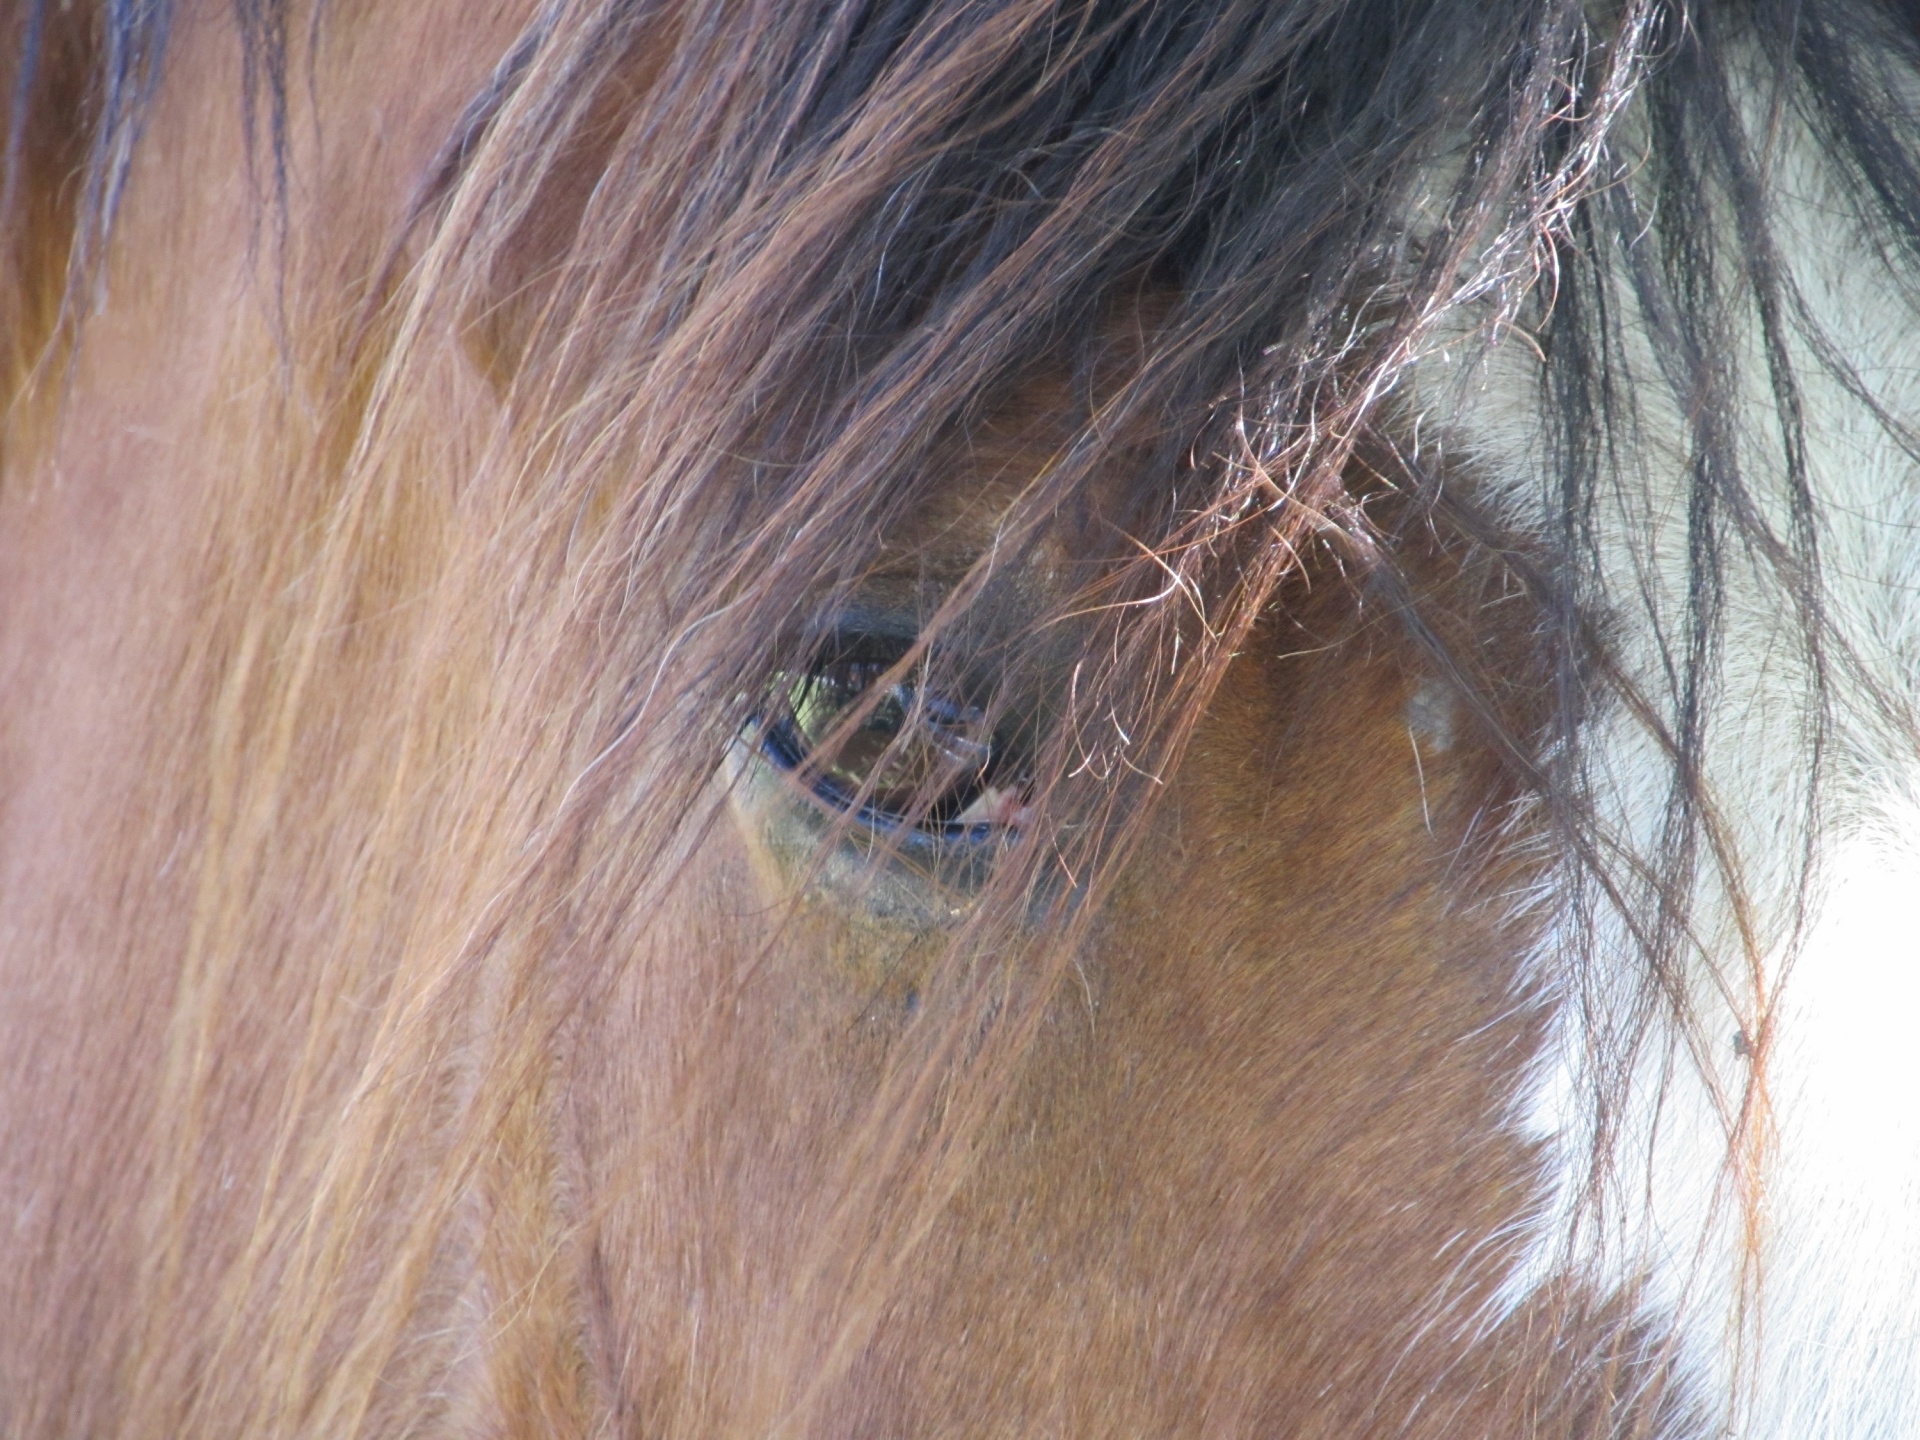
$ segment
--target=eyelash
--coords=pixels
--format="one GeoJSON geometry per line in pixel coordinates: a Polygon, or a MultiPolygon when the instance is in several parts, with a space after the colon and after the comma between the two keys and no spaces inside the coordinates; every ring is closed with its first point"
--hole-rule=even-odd
{"type": "Polygon", "coordinates": [[[868,659],[855,651],[817,662],[798,677],[784,677],[761,729],[761,750],[774,765],[803,779],[817,799],[883,833],[979,844],[1018,829],[1024,821],[1027,780],[1017,762],[1016,747],[989,726],[987,712],[926,686],[924,666],[918,678],[894,679],[877,696],[870,693],[897,664],[900,655],[868,659]],[[866,714],[823,757],[817,746],[849,710],[866,700],[866,714]]]}

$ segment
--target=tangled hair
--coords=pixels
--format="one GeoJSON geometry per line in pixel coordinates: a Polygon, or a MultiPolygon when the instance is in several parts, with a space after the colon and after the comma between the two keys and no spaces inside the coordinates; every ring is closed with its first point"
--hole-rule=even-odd
{"type": "MultiPolygon", "coordinates": [[[[349,236],[339,254],[282,222],[298,184],[300,100],[347,8],[236,0],[264,260],[277,278],[279,325],[250,352],[279,389],[220,465],[232,492],[208,550],[205,605],[165,703],[192,708],[156,773],[197,776],[152,823],[191,835],[196,874],[168,1043],[146,1275],[116,1360],[128,1378],[127,1434],[346,1434],[425,1423],[463,1264],[488,1274],[506,1350],[576,1342],[517,1333],[584,1218],[554,1196],[556,1051],[620,966],[669,964],[648,936],[687,908],[685,859],[724,805],[726,765],[906,523],[953,486],[953,449],[1043,366],[1073,375],[1084,409],[999,520],[994,547],[930,604],[907,664],[922,663],[1061,524],[1076,525],[1075,596],[1003,657],[1070,635],[1075,682],[1034,742],[1033,820],[985,873],[918,1022],[882,1065],[866,1113],[839,1119],[836,1212],[812,1218],[784,1340],[737,1409],[765,1434],[794,1423],[870,1333],[917,1238],[955,1187],[1088,923],[1229,661],[1307,549],[1328,548],[1368,592],[1390,598],[1499,737],[1579,914],[1628,916],[1637,944],[1636,1005],[1592,1018],[1601,1112],[1654,1024],[1687,1019],[1697,872],[1728,862],[1698,778],[1729,555],[1762,556],[1822,666],[1847,663],[1827,634],[1791,344],[1810,322],[1775,252],[1753,95],[1825,136],[1891,251],[1920,252],[1920,187],[1905,70],[1920,61],[1920,10],[1907,4],[1544,0],[688,0],[553,0],[473,99],[400,233],[349,236]],[[1640,694],[1609,660],[1610,595],[1593,533],[1595,497],[1622,475],[1646,385],[1664,386],[1687,421],[1688,603],[1665,641],[1671,694],[1640,694]],[[1519,328],[1541,348],[1550,448],[1535,514],[1474,505],[1411,440],[1405,374],[1421,358],[1519,328]],[[1494,553],[1532,592],[1552,698],[1546,731],[1518,726],[1496,675],[1443,639],[1394,564],[1405,537],[1435,527],[1494,553]],[[186,1256],[219,1228],[217,1069],[242,1034],[302,1056],[287,1092],[249,1098],[275,1116],[243,1240],[209,1266],[186,1256]],[[1594,825],[1581,734],[1595,710],[1624,705],[1660,736],[1673,776],[1657,853],[1628,852],[1594,825]],[[1783,529],[1751,497],[1736,329],[1755,321],[1795,504],[1783,529]],[[1622,296],[1657,330],[1658,377],[1631,368],[1622,296]],[[1360,454],[1400,498],[1369,509],[1347,482],[1360,454]],[[170,1343],[185,1313],[224,1314],[207,1349],[170,1343]],[[301,974],[253,957],[317,956],[301,974]]],[[[112,284],[109,235],[166,62],[171,0],[9,4],[5,329],[13,447],[112,284]]],[[[1583,946],[1569,941],[1556,987],[1579,1005],[1583,946]]],[[[527,1412],[574,1423],[525,1376],[527,1412]]]]}

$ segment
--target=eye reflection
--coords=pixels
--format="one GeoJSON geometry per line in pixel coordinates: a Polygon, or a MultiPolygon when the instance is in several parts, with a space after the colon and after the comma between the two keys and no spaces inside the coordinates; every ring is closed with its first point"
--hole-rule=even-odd
{"type": "Polygon", "coordinates": [[[905,828],[949,838],[981,840],[1017,827],[1025,820],[1027,781],[1010,757],[1013,747],[997,734],[986,711],[928,685],[924,669],[912,679],[885,679],[898,659],[835,658],[818,663],[802,675],[784,677],[779,696],[779,717],[767,727],[763,744],[768,757],[784,769],[802,773],[817,797],[882,829],[905,828]],[[852,729],[846,729],[847,714],[864,704],[866,709],[852,729]]]}

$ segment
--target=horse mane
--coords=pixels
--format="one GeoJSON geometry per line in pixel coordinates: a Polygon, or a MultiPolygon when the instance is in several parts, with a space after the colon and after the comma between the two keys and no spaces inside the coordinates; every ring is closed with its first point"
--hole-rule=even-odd
{"type": "MultiPolygon", "coordinates": [[[[791,1321],[738,1413],[789,1426],[871,1333],[927,1219],[954,1191],[1095,911],[1228,662],[1311,550],[1336,556],[1365,600],[1410,625],[1504,752],[1543,866],[1567,887],[1548,993],[1590,1027],[1592,1207],[1604,1207],[1616,1109],[1648,1045],[1706,1045],[1691,1010],[1705,958],[1691,927],[1703,879],[1745,893],[1699,773],[1721,658],[1726,566],[1756,556],[1790,606],[1819,686],[1853,673],[1826,615],[1795,352],[1814,322],[1776,250],[1766,136],[1785,115],[1817,133],[1888,253],[1920,261],[1920,148],[1913,145],[1920,14],[1911,4],[1540,0],[1202,0],[1181,6],[965,0],[590,0],[542,6],[471,102],[406,213],[383,230],[308,236],[297,197],[325,87],[349,75],[359,7],[236,0],[240,87],[274,319],[225,362],[276,377],[257,420],[229,435],[230,507],[206,542],[203,603],[153,708],[198,719],[169,738],[130,849],[169,854],[187,834],[192,894],[168,910],[179,941],[142,1293],[112,1347],[140,1413],[113,1417],[130,1433],[348,1433],[421,1419],[462,1295],[445,1278],[465,1258],[486,1274],[504,1387],[557,1430],[581,1423],[572,1380],[533,1356],[580,1351],[554,1272],[582,1222],[558,1193],[552,1052],[620,965],[667,965],[647,939],[724,799],[713,778],[904,521],[951,485],[954,449],[1041,366],[1076,376],[1081,413],[1003,520],[997,547],[929,616],[923,651],[1058,517],[1102,510],[1071,615],[1087,665],[1037,750],[1034,830],[1054,842],[1011,849],[948,944],[942,995],[877,1072],[870,1108],[840,1122],[840,1209],[813,1222],[791,1321]],[[1597,558],[1595,498],[1626,471],[1646,385],[1670,393],[1686,422],[1687,602],[1666,624],[1667,691],[1644,694],[1608,658],[1620,592],[1597,558]],[[1546,514],[1475,504],[1413,435],[1423,405],[1407,374],[1442,349],[1529,343],[1545,362],[1546,514]],[[1425,534],[1475,547],[1538,605],[1545,673],[1523,696],[1423,610],[1395,555],[1425,534]],[[1671,764],[1658,846],[1627,848],[1596,825],[1582,727],[1609,707],[1637,716],[1671,764]],[[225,1117],[208,1099],[227,1043],[243,1032],[304,1056],[287,1093],[255,1097],[279,1141],[234,1201],[210,1178],[225,1117]],[[1753,494],[1755,444],[1775,446],[1794,499],[1784,525],[1753,494]],[[1582,970],[1602,915],[1632,931],[1633,973],[1582,970]],[[186,1262],[237,1203],[246,1240],[209,1267],[186,1262]],[[1636,362],[1621,295],[1657,326],[1658,375],[1636,362]],[[1394,497],[1364,504],[1347,480],[1363,460],[1394,497]],[[208,1314],[206,1347],[169,1346],[184,1316],[208,1314]],[[1756,385],[1778,421],[1754,439],[1756,385]]],[[[164,102],[175,5],[10,3],[0,318],[9,409],[0,458],[30,450],[114,285],[117,230],[151,108],[164,102]]],[[[1752,1154],[1765,1094],[1726,1096],[1730,1154],[1752,1154]]],[[[112,902],[127,953],[154,919],[145,891],[112,902]]],[[[1815,806],[1824,737],[1806,736],[1815,806]]]]}

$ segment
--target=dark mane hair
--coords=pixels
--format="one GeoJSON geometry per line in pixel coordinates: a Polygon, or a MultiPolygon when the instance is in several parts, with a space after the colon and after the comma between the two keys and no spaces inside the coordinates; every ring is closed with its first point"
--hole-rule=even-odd
{"type": "MultiPolygon", "coordinates": [[[[1598,1175],[1617,1095],[1657,1019],[1691,1033],[1692,910],[1703,871],[1743,891],[1698,773],[1719,666],[1726,566],[1758,564],[1788,599],[1819,685],[1851,664],[1822,607],[1818,510],[1806,480],[1799,345],[1863,397],[1776,254],[1766,133],[1787,112],[1821,135],[1888,253],[1920,261],[1920,6],[1888,0],[1346,0],[712,0],[555,0],[472,100],[400,233],[361,237],[351,310],[323,300],[296,233],[261,248],[283,285],[286,440],[256,446],[287,485],[227,538],[193,664],[206,730],[177,742],[182,769],[226,746],[197,824],[203,884],[169,1083],[188,1118],[210,1063],[193,1037],[234,982],[220,958],[285,940],[299,894],[335,928],[337,961],[300,1023],[334,1036],[324,985],[383,1018],[316,1046],[313,1067],[355,1076],[348,1120],[286,1108],[284,1152],[233,1286],[233,1332],[190,1377],[137,1353],[163,1427],[230,1413],[352,1434],[397,1366],[398,1312],[429,1304],[431,1260],[454,1242],[461,1199],[542,1090],[546,1049],[670,898],[686,846],[717,813],[715,778],[908,520],[954,484],[951,454],[1043,365],[1075,376],[1083,412],[1003,517],[994,549],[933,601],[908,661],[917,664],[1062,517],[1086,516],[1075,603],[1035,624],[1070,631],[1082,669],[1035,747],[1036,844],[1009,847],[951,940],[950,1001],[900,1049],[847,1138],[843,1213],[808,1241],[816,1317],[768,1373],[824,1377],[858,1345],[929,1212],[951,1191],[1101,896],[1232,656],[1308,550],[1334,555],[1369,601],[1402,615],[1503,746],[1545,860],[1570,876],[1572,929],[1623,916],[1638,945],[1637,1004],[1608,1009],[1569,938],[1550,988],[1592,1020],[1598,1175]],[[1533,514],[1476,503],[1413,435],[1415,361],[1520,332],[1542,353],[1549,448],[1533,514]],[[1600,564],[1595,498],[1624,472],[1650,386],[1686,417],[1688,584],[1683,613],[1656,615],[1668,691],[1636,689],[1608,650],[1621,595],[1600,564]],[[1529,590],[1541,613],[1548,723],[1523,727],[1502,679],[1425,613],[1394,561],[1409,536],[1437,533],[1477,548],[1529,590]],[[1660,844],[1649,854],[1596,825],[1581,734],[1596,711],[1623,707],[1657,736],[1672,765],[1660,844]],[[434,411],[477,368],[500,403],[489,433],[445,434],[434,411]],[[1794,501],[1783,527],[1752,494],[1755,446],[1777,445],[1794,501]],[[413,1185],[410,1230],[374,1236],[370,1198],[413,1185]],[[1347,484],[1359,455],[1398,498],[1370,507],[1347,484]],[[1652,329],[1653,375],[1621,309],[1628,295],[1652,329]],[[370,684],[398,697],[390,716],[352,712],[370,684]],[[1747,414],[1757,385],[1778,423],[1758,440],[1747,414]],[[434,1157],[426,1179],[399,1176],[399,1154],[434,1157]],[[1764,352],[1744,359],[1735,332],[1757,323],[1764,352]]],[[[109,285],[112,227],[165,71],[172,1],[6,5],[3,357],[8,448],[22,444],[109,285]]],[[[261,214],[283,216],[299,173],[301,86],[347,6],[235,0],[261,214]]],[[[160,1207],[201,1206],[189,1118],[160,1207]]],[[[1747,1127],[1752,1095],[1727,1097],[1730,1135],[1747,1127]]]]}

